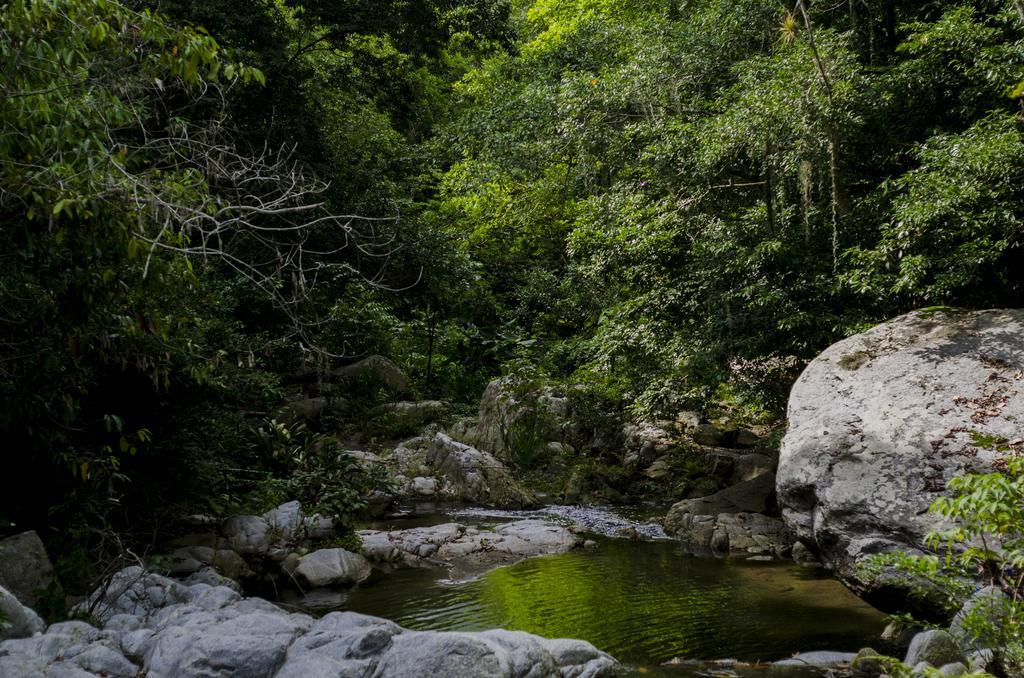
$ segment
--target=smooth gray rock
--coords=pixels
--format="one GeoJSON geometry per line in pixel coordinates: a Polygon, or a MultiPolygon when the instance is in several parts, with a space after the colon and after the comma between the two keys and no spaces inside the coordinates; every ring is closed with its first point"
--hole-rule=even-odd
{"type": "Polygon", "coordinates": [[[272,542],[287,542],[298,538],[304,526],[304,522],[300,502],[292,501],[281,505],[269,511],[262,516],[268,527],[272,542]]]}
{"type": "Polygon", "coordinates": [[[211,567],[205,567],[186,578],[183,582],[188,585],[199,584],[204,584],[219,587],[227,587],[240,592],[240,586],[236,580],[221,574],[215,569],[211,567]]]}
{"type": "Polygon", "coordinates": [[[3,539],[0,543],[0,585],[15,596],[25,605],[31,607],[38,603],[37,593],[53,584],[53,567],[42,542],[35,531],[28,531],[3,539]]]}
{"type": "MultiPolygon", "coordinates": [[[[248,576],[250,572],[244,562],[225,553],[227,549],[243,556],[280,554],[281,559],[288,553],[288,548],[306,540],[331,536],[334,532],[334,521],[318,514],[303,516],[300,502],[292,501],[281,505],[260,516],[245,515],[231,517],[224,522],[221,528],[222,538],[214,544],[220,547],[211,557],[196,559],[213,565],[225,575],[234,578],[248,576]]],[[[190,551],[192,556],[202,555],[195,551],[190,551]]]]}
{"type": "Polygon", "coordinates": [[[434,496],[437,492],[439,483],[437,479],[432,477],[416,477],[412,479],[412,489],[413,493],[419,496],[434,496]]]}
{"type": "Polygon", "coordinates": [[[199,613],[187,616],[180,623],[158,630],[152,638],[146,656],[146,666],[152,678],[183,676],[223,675],[250,678],[271,678],[282,663],[291,643],[312,625],[312,619],[298,615],[252,612],[223,618],[215,613],[199,613]]]}
{"type": "Polygon", "coordinates": [[[390,647],[392,637],[403,632],[401,628],[389,621],[355,613],[332,612],[317,621],[311,629],[292,644],[288,651],[285,663],[277,674],[277,678],[307,678],[368,675],[374,667],[376,656],[390,647]]]}
{"type": "Polygon", "coordinates": [[[134,678],[140,674],[140,667],[121,654],[119,633],[111,631],[103,631],[81,621],[71,621],[52,625],[45,633],[38,633],[32,637],[0,642],[0,676],[16,678],[34,676],[88,678],[99,676],[110,678],[134,678]]]}
{"type": "Polygon", "coordinates": [[[44,622],[34,610],[22,604],[14,594],[0,585],[0,615],[5,623],[0,626],[0,639],[19,638],[30,636],[42,630],[45,626],[44,622]]]}
{"type": "Polygon", "coordinates": [[[848,586],[862,593],[890,597],[899,606],[912,600],[911,591],[890,579],[865,581],[856,564],[875,553],[896,550],[915,552],[925,546],[925,534],[946,524],[927,510],[953,476],[990,471],[1001,452],[974,444],[979,437],[1017,441],[1024,412],[1024,310],[955,311],[933,310],[911,312],[833,345],[812,361],[792,389],[788,410],[788,430],[782,446],[777,477],[778,498],[784,518],[803,543],[814,544],[824,560],[848,586]]]}
{"type": "Polygon", "coordinates": [[[463,633],[405,633],[394,638],[391,646],[381,659],[372,676],[383,678],[411,678],[432,675],[456,678],[489,678],[495,676],[523,677],[544,676],[583,676],[594,678],[619,674],[619,667],[611,658],[584,641],[566,640],[546,640],[520,632],[488,631],[477,634],[463,633]]]}
{"type": "Polygon", "coordinates": [[[969,672],[967,668],[963,663],[957,662],[944,665],[939,668],[939,672],[942,676],[950,678],[957,678],[969,672]]]}
{"type": "Polygon", "coordinates": [[[849,665],[855,657],[855,653],[824,651],[811,651],[813,652],[802,653],[788,659],[774,662],[774,664],[782,666],[808,666],[825,668],[826,667],[836,667],[849,665]]]}
{"type": "Polygon", "coordinates": [[[137,666],[130,661],[119,652],[102,644],[94,643],[74,657],[74,663],[79,667],[93,674],[110,678],[133,678],[138,675],[139,670],[137,666]]]}
{"type": "Polygon", "coordinates": [[[371,566],[368,560],[360,554],[353,553],[342,548],[331,548],[318,550],[301,557],[293,574],[314,587],[326,587],[338,585],[350,585],[366,579],[371,573],[371,566]]]}
{"type": "Polygon", "coordinates": [[[501,658],[483,638],[454,633],[432,634],[422,635],[408,632],[393,639],[391,647],[381,658],[373,675],[377,677],[398,678],[418,678],[422,676],[445,676],[451,678],[487,678],[504,674],[501,658]]]}
{"type": "Polygon", "coordinates": [[[935,667],[939,667],[949,664],[966,662],[965,657],[953,637],[948,632],[941,630],[928,630],[915,635],[907,652],[904,663],[910,666],[915,666],[923,661],[935,667]]]}

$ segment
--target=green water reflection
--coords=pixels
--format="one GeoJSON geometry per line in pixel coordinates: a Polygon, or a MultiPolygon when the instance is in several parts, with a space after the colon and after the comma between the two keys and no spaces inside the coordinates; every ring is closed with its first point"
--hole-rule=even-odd
{"type": "Polygon", "coordinates": [[[874,641],[884,625],[884,616],[845,590],[840,584],[814,571],[784,563],[760,563],[693,558],[672,542],[642,543],[603,539],[598,549],[532,559],[492,571],[475,581],[456,583],[443,581],[443,570],[409,570],[376,577],[352,592],[344,608],[390,618],[411,629],[474,630],[499,627],[522,630],[546,636],[583,638],[628,663],[650,665],[675,657],[698,659],[732,657],[745,660],[773,660],[798,652],[818,649],[855,650],[874,641]]]}

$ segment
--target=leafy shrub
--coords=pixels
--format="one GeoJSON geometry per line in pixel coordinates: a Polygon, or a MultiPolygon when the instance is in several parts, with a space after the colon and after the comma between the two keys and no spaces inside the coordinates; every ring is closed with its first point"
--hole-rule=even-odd
{"type": "Polygon", "coordinates": [[[315,512],[334,519],[346,527],[351,526],[356,515],[366,507],[366,498],[372,490],[387,487],[387,482],[382,472],[368,471],[349,455],[335,439],[324,434],[311,432],[302,424],[290,427],[273,420],[256,430],[256,444],[266,451],[267,456],[278,468],[260,482],[253,495],[253,500],[267,507],[291,500],[300,500],[306,513],[315,512]]]}
{"type": "Polygon", "coordinates": [[[951,479],[948,484],[951,495],[938,498],[931,507],[932,513],[953,521],[954,527],[929,534],[928,543],[936,552],[928,555],[888,554],[877,556],[871,566],[876,569],[893,566],[920,583],[920,592],[932,595],[939,590],[946,596],[951,609],[955,609],[973,592],[979,580],[1000,590],[1005,596],[1000,603],[972,605],[964,616],[963,627],[976,641],[979,646],[994,649],[997,662],[1008,675],[1019,675],[1024,668],[1024,598],[1024,458],[1009,456],[1002,461],[997,471],[985,474],[969,474],[951,479]]]}

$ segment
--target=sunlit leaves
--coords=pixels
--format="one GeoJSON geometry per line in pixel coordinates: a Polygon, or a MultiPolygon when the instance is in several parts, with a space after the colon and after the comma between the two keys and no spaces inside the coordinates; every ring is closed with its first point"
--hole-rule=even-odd
{"type": "Polygon", "coordinates": [[[894,193],[892,221],[883,227],[883,237],[874,252],[854,251],[850,257],[859,264],[861,275],[871,273],[875,282],[862,284],[888,286],[888,290],[874,290],[878,293],[892,292],[923,302],[943,302],[957,295],[985,295],[984,285],[998,281],[1000,294],[1013,294],[1020,284],[1011,270],[1002,270],[1003,263],[1012,261],[1024,241],[1024,210],[1022,206],[1024,176],[1024,128],[1015,114],[993,114],[961,133],[935,136],[920,146],[916,153],[919,166],[885,188],[894,193]]]}

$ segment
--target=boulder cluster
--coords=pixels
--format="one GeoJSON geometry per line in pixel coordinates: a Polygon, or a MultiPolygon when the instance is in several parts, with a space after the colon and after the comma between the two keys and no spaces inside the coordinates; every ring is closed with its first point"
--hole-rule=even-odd
{"type": "MultiPolygon", "coordinates": [[[[118,572],[77,609],[93,622],[71,621],[53,624],[44,631],[38,617],[28,611],[25,615],[33,618],[29,626],[0,643],[0,675],[75,678],[168,678],[208,676],[231,676],[251,678],[315,678],[321,676],[375,676],[397,678],[427,676],[554,678],[572,677],[593,678],[618,674],[618,662],[582,640],[549,640],[526,633],[500,630],[471,633],[410,631],[384,619],[348,612],[333,612],[317,619],[305,614],[290,613],[265,600],[244,597],[226,580],[179,582],[133,566],[118,572]]],[[[22,605],[4,590],[5,612],[22,605]]]]}

